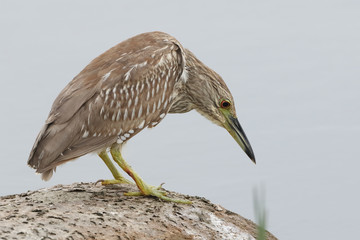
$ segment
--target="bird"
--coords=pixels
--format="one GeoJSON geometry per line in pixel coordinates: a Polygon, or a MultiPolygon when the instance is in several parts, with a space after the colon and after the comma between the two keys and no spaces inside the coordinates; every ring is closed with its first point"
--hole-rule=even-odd
{"type": "Polygon", "coordinates": [[[127,141],[146,128],[152,128],[158,125],[168,113],[184,113],[195,110],[217,125],[226,129],[252,161],[256,163],[255,156],[249,141],[237,118],[233,96],[221,76],[201,62],[191,51],[185,48],[172,36],[164,32],[155,31],[140,34],[121,42],[103,53],[90,62],[60,93],[55,100],[48,116],[36,139],[28,159],[28,165],[36,170],[46,182],[50,179],[57,166],[78,158],[89,153],[97,153],[112,173],[114,179],[100,180],[102,185],[126,183],[134,183],[121,175],[113,161],[133,179],[140,192],[129,192],[124,194],[130,196],[150,196],[167,201],[179,203],[192,203],[184,199],[175,199],[168,197],[162,186],[156,186],[148,185],[132,168],[124,159],[121,154],[121,148],[127,141]],[[112,156],[113,162],[109,157],[108,152],[112,156]]]}

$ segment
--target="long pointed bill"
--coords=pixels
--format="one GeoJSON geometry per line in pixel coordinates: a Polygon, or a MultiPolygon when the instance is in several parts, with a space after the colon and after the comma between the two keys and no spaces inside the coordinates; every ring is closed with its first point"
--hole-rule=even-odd
{"type": "Polygon", "coordinates": [[[245,133],[242,128],[237,118],[234,117],[229,114],[224,114],[228,122],[224,125],[227,130],[231,135],[244,151],[253,162],[256,163],[255,156],[249,141],[248,140],[245,133]]]}

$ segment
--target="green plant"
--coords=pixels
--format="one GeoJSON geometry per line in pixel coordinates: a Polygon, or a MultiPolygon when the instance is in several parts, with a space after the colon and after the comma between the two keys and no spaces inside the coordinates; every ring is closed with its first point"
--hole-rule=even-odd
{"type": "Polygon", "coordinates": [[[266,238],[266,217],[267,215],[265,205],[265,191],[263,187],[259,191],[255,188],[253,192],[254,206],[255,219],[257,226],[257,240],[265,240],[266,238]]]}

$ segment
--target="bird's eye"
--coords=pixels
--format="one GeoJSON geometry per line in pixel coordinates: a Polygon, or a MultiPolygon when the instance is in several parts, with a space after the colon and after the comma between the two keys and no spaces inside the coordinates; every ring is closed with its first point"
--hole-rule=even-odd
{"type": "Polygon", "coordinates": [[[228,100],[222,100],[220,104],[220,107],[224,109],[226,109],[230,107],[231,106],[231,102],[228,100]]]}

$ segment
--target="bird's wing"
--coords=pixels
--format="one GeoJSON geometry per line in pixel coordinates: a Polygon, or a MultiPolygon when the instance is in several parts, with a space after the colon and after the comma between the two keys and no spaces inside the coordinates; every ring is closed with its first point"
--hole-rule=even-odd
{"type": "Polygon", "coordinates": [[[171,105],[175,86],[180,80],[185,64],[181,45],[175,40],[167,38],[158,38],[146,45],[150,41],[145,41],[133,43],[126,41],[109,50],[92,61],[61,93],[55,101],[48,119],[35,144],[29,159],[29,165],[37,169],[37,172],[50,174],[57,165],[90,152],[103,149],[107,147],[116,141],[121,142],[127,140],[145,127],[151,127],[159,123],[168,111],[171,105]]]}

